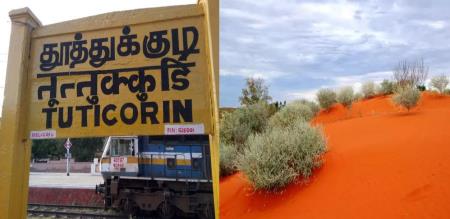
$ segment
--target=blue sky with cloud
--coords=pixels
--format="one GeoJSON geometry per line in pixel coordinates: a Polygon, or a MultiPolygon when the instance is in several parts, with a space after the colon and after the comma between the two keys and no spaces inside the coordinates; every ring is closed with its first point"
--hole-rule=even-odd
{"type": "Polygon", "coordinates": [[[346,85],[353,85],[357,90],[364,81],[380,81],[385,78],[390,79],[392,70],[398,62],[404,59],[411,60],[423,57],[430,70],[430,75],[449,73],[450,67],[450,34],[449,30],[450,14],[450,1],[296,1],[286,0],[282,1],[268,0],[222,0],[220,20],[221,28],[220,44],[221,106],[237,106],[240,93],[245,83],[244,79],[250,76],[261,77],[265,79],[275,100],[290,100],[303,97],[313,99],[316,91],[322,87],[336,88],[346,85]]]}

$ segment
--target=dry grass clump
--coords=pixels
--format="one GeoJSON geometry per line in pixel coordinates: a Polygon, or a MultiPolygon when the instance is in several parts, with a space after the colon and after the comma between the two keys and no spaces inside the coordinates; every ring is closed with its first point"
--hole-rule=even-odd
{"type": "Polygon", "coordinates": [[[220,175],[222,176],[226,176],[232,174],[237,171],[236,162],[236,158],[238,155],[237,148],[236,146],[221,142],[220,147],[220,175]]]}
{"type": "Polygon", "coordinates": [[[299,119],[287,128],[278,128],[268,129],[263,133],[252,135],[249,138],[244,153],[240,156],[238,164],[240,170],[244,172],[250,182],[256,190],[276,190],[283,187],[292,182],[298,177],[302,177],[306,178],[311,176],[313,169],[321,165],[321,155],[326,151],[326,142],[321,130],[316,127],[312,127],[306,122],[299,119]]]}
{"type": "Polygon", "coordinates": [[[395,85],[393,82],[385,79],[385,80],[382,81],[379,87],[378,93],[385,95],[393,94],[394,93],[395,85]]]}
{"type": "Polygon", "coordinates": [[[420,98],[420,92],[418,89],[411,86],[403,86],[397,88],[392,98],[394,103],[401,106],[405,107],[408,111],[415,106],[416,106],[420,98]]]}
{"type": "Polygon", "coordinates": [[[222,176],[231,174],[236,171],[236,165],[235,165],[238,154],[242,153],[246,144],[245,144],[249,135],[262,132],[266,127],[268,119],[267,119],[270,115],[268,104],[263,103],[259,103],[239,108],[231,112],[225,112],[220,121],[220,138],[221,143],[220,148],[220,172],[222,176]]]}
{"type": "Polygon", "coordinates": [[[297,103],[307,105],[311,110],[313,114],[313,116],[317,115],[317,114],[320,110],[320,108],[318,104],[314,101],[312,101],[305,99],[299,99],[301,100],[296,100],[291,103],[297,103]]]}
{"type": "Polygon", "coordinates": [[[321,89],[317,92],[316,97],[317,95],[317,101],[318,101],[321,108],[326,110],[330,108],[332,105],[336,103],[336,94],[333,90],[329,89],[321,89]]]}
{"type": "Polygon", "coordinates": [[[268,105],[264,103],[255,104],[237,109],[230,113],[225,113],[222,118],[220,122],[220,133],[221,141],[226,143],[230,143],[237,146],[237,147],[241,147],[245,142],[250,134],[254,132],[262,132],[265,128],[267,124],[267,119],[270,114],[268,105]]]}
{"type": "Polygon", "coordinates": [[[449,83],[449,81],[448,77],[444,75],[439,75],[441,76],[436,76],[432,78],[430,83],[432,87],[433,87],[438,90],[440,94],[444,94],[446,88],[449,83]]]}
{"type": "Polygon", "coordinates": [[[365,99],[370,98],[376,95],[376,87],[374,82],[370,81],[365,83],[364,83],[361,88],[361,93],[362,91],[363,96],[365,99]]]}
{"type": "Polygon", "coordinates": [[[269,122],[269,127],[274,128],[285,128],[290,125],[293,121],[301,119],[301,120],[306,121],[310,121],[314,115],[310,107],[305,104],[298,102],[292,102],[284,107],[278,112],[273,115],[270,119],[269,122]]]}
{"type": "Polygon", "coordinates": [[[344,106],[348,108],[350,108],[354,100],[354,92],[352,87],[351,86],[347,86],[340,89],[337,94],[337,102],[341,103],[344,106]]]}

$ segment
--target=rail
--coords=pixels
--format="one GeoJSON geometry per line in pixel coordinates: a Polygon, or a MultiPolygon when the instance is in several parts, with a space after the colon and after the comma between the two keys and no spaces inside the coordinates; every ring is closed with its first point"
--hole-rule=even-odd
{"type": "Polygon", "coordinates": [[[103,207],[91,206],[67,205],[38,204],[28,204],[28,218],[38,217],[36,218],[54,216],[56,217],[63,216],[70,218],[129,218],[129,216],[121,213],[109,210],[107,212],[103,207]]]}

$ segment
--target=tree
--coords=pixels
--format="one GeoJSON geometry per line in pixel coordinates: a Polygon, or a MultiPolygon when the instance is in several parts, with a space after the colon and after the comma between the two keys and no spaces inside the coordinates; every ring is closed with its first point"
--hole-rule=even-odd
{"type": "Polygon", "coordinates": [[[32,158],[35,159],[57,159],[64,158],[64,153],[65,155],[66,150],[63,145],[64,145],[65,139],[44,139],[42,140],[33,140],[32,143],[32,158]]]}
{"type": "Polygon", "coordinates": [[[429,68],[425,65],[423,59],[417,59],[419,60],[412,61],[408,61],[404,60],[398,63],[398,64],[394,69],[394,78],[398,85],[402,87],[407,86],[415,87],[422,86],[426,79],[428,75],[429,68]]]}
{"type": "Polygon", "coordinates": [[[80,162],[87,162],[92,161],[95,156],[95,154],[101,152],[102,149],[104,144],[103,138],[99,137],[95,137],[91,138],[77,138],[71,139],[71,141],[73,145],[71,149],[71,152],[75,161],[80,162]]]}
{"type": "Polygon", "coordinates": [[[254,104],[262,101],[263,102],[267,103],[272,99],[269,95],[268,88],[269,87],[264,84],[264,79],[260,78],[254,78],[250,77],[246,79],[246,88],[242,89],[242,96],[240,97],[239,98],[241,105],[246,106],[254,104]]]}
{"type": "Polygon", "coordinates": [[[439,76],[433,77],[431,80],[431,86],[435,88],[440,92],[438,93],[444,94],[444,92],[446,88],[449,83],[449,79],[445,75],[441,75],[439,76]]]}
{"type": "MultiPolygon", "coordinates": [[[[37,159],[43,159],[47,158],[52,159],[60,159],[65,157],[66,149],[64,146],[66,139],[46,139],[42,140],[32,140],[32,158],[37,159]]],[[[78,162],[88,161],[92,161],[96,153],[100,153],[103,147],[103,138],[72,138],[71,141],[73,145],[70,150],[72,154],[73,159],[78,162]]]]}

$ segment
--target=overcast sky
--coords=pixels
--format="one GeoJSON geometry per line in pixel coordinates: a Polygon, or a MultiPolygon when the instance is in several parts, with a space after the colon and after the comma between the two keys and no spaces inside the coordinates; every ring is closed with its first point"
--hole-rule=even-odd
{"type": "Polygon", "coordinates": [[[345,85],[353,85],[358,88],[361,82],[368,80],[380,81],[384,78],[391,78],[393,67],[402,59],[412,60],[423,57],[425,62],[430,68],[430,75],[435,74],[450,73],[450,1],[416,1],[412,0],[404,1],[387,0],[367,1],[330,1],[254,0],[222,0],[221,5],[221,85],[221,103],[225,106],[238,106],[238,97],[245,82],[244,78],[248,76],[259,76],[265,78],[270,86],[270,92],[275,100],[290,100],[302,97],[313,98],[316,90],[322,87],[336,88],[345,85]]]}
{"type": "MultiPolygon", "coordinates": [[[[221,106],[238,106],[238,98],[248,76],[263,77],[270,87],[270,94],[277,100],[290,100],[303,97],[312,99],[316,90],[322,87],[336,88],[346,85],[351,85],[358,88],[362,82],[369,80],[380,81],[385,78],[391,78],[391,70],[401,60],[406,59],[411,60],[423,57],[432,74],[450,74],[450,1],[395,1],[391,0],[367,1],[322,1],[260,0],[222,0],[220,4],[220,60],[221,106]]],[[[0,35],[0,103],[3,103],[3,94],[9,38],[10,24],[8,13],[11,9],[29,6],[44,25],[57,22],[113,11],[178,4],[196,3],[197,0],[108,1],[108,5],[102,1],[88,1],[80,0],[73,4],[68,1],[25,1],[1,1],[0,6],[0,28],[3,34],[0,35]]]]}

